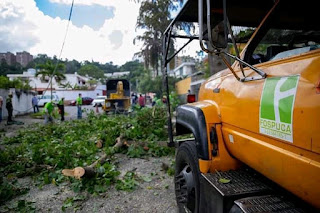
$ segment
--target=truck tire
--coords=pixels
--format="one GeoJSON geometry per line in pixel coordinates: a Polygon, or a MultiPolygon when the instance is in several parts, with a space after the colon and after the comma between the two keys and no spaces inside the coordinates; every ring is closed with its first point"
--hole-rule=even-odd
{"type": "Polygon", "coordinates": [[[176,199],[179,211],[180,212],[192,212],[199,213],[200,191],[200,184],[199,180],[200,176],[197,153],[195,143],[195,141],[185,141],[178,149],[176,155],[175,178],[175,187],[176,199]]]}

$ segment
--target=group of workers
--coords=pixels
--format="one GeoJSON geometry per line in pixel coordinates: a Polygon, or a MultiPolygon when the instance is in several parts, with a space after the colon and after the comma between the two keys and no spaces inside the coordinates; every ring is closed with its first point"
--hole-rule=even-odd
{"type": "MultiPolygon", "coordinates": [[[[53,101],[48,101],[44,106],[43,111],[45,120],[45,124],[46,124],[53,121],[54,104],[53,101]]],[[[13,121],[12,118],[13,109],[12,100],[12,93],[9,93],[8,97],[6,99],[6,108],[8,112],[7,124],[8,124],[13,121]]],[[[141,94],[140,93],[139,98],[133,93],[131,96],[131,103],[132,105],[139,104],[140,108],[141,108],[145,107],[146,103],[145,102],[145,97],[141,94]]],[[[77,98],[76,97],[77,114],[77,118],[80,119],[82,118],[82,96],[80,92],[77,98]]],[[[59,113],[61,117],[61,121],[65,120],[64,114],[65,116],[64,103],[64,97],[62,97],[59,101],[57,105],[59,113]]],[[[160,106],[165,105],[167,101],[166,96],[164,96],[160,99],[154,98],[152,101],[152,106],[156,106],[154,105],[160,106]]],[[[38,99],[35,95],[32,99],[32,105],[34,112],[34,113],[39,112],[38,99]]],[[[2,109],[4,102],[2,97],[0,95],[0,123],[2,120],[2,109]]]]}
{"type": "MultiPolygon", "coordinates": [[[[144,96],[141,94],[140,94],[138,99],[138,96],[134,93],[132,93],[131,96],[131,105],[133,106],[137,104],[141,107],[139,108],[141,108],[145,107],[146,103],[145,96],[144,96]]],[[[164,96],[161,98],[154,97],[152,100],[152,106],[163,106],[165,105],[167,101],[167,97],[165,96],[164,96]]]]}
{"type": "MultiPolygon", "coordinates": [[[[46,124],[50,122],[53,122],[53,117],[54,105],[53,101],[49,101],[51,102],[46,103],[43,110],[44,113],[45,123],[46,124]]],[[[77,118],[80,119],[82,118],[82,96],[80,92],[77,98],[76,97],[77,114],[77,118]]],[[[64,108],[64,97],[62,97],[59,101],[57,105],[58,107],[59,113],[61,117],[61,121],[64,121],[65,119],[64,117],[65,113],[64,108]]]]}
{"type": "MultiPolygon", "coordinates": [[[[50,122],[53,122],[54,102],[52,101],[48,101],[44,106],[43,111],[45,121],[45,125],[46,124],[50,122]]],[[[13,94],[10,92],[7,97],[5,101],[5,106],[7,110],[8,114],[7,121],[7,125],[9,125],[13,123],[12,114],[13,116],[13,106],[12,102],[13,94]]],[[[80,119],[82,118],[82,108],[81,110],[82,104],[82,96],[80,92],[79,95],[76,99],[77,111],[77,118],[80,119]]],[[[65,120],[64,114],[65,116],[64,103],[64,97],[62,97],[57,104],[58,110],[61,117],[61,121],[65,120]]],[[[38,99],[35,95],[34,95],[31,101],[34,112],[35,113],[39,112],[38,99]]],[[[2,109],[4,105],[4,100],[2,96],[0,96],[0,122],[2,122],[2,109]]]]}

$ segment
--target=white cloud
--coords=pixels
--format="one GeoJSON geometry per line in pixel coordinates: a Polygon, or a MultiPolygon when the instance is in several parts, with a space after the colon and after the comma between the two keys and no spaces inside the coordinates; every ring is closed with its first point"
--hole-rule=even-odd
{"type": "Polygon", "coordinates": [[[9,3],[5,4],[4,2],[0,2],[0,50],[9,51],[13,52],[22,50],[31,46],[38,42],[38,37],[32,32],[37,28],[34,24],[28,20],[23,19],[21,21],[19,17],[24,17],[25,13],[22,8],[13,6],[13,3],[9,3]]]}
{"type": "MultiPolygon", "coordinates": [[[[80,61],[87,60],[91,60],[98,61],[102,63],[113,61],[114,64],[121,65],[127,61],[131,60],[135,52],[139,51],[139,47],[133,45],[133,39],[136,35],[135,30],[136,21],[139,9],[139,5],[130,0],[76,0],[74,4],[85,4],[87,5],[96,4],[115,7],[114,18],[105,20],[104,25],[98,30],[94,30],[88,26],[84,26],[80,28],[70,23],[69,31],[62,56],[62,58],[75,59],[80,61]]],[[[43,14],[37,7],[33,0],[1,0],[0,5],[0,52],[11,51],[20,51],[25,50],[34,55],[40,53],[44,53],[50,56],[59,55],[67,24],[67,21],[59,18],[52,18],[43,14]]],[[[52,2],[70,4],[72,0],[49,0],[52,2]]]]}

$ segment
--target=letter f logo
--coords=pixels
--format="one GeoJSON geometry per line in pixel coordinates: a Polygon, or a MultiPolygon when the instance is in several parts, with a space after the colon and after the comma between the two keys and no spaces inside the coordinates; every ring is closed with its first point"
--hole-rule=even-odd
{"type": "MultiPolygon", "coordinates": [[[[288,90],[282,91],[281,92],[281,88],[290,77],[284,77],[280,79],[276,85],[274,93],[274,106],[275,120],[276,122],[280,122],[282,120],[288,120],[286,119],[281,119],[280,121],[280,109],[278,109],[282,106],[279,104],[281,100],[290,97],[291,95],[293,99],[296,93],[296,87],[294,87],[288,90]]],[[[295,81],[294,83],[296,83],[295,81]]],[[[284,114],[283,116],[285,116],[284,114]]],[[[292,84],[291,85],[292,87],[292,84]]]]}
{"type": "Polygon", "coordinates": [[[267,78],[265,81],[264,86],[261,97],[260,106],[260,120],[259,125],[260,133],[272,136],[289,142],[293,142],[292,122],[293,114],[294,104],[299,77],[297,74],[296,76],[280,77],[267,78]],[[265,125],[270,124],[272,125],[265,125]],[[275,128],[280,127],[282,128],[275,128]]]}

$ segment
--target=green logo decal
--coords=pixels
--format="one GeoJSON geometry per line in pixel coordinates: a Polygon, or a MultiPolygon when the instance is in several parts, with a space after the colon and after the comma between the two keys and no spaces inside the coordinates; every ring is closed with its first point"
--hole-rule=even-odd
{"type": "Polygon", "coordinates": [[[260,133],[284,140],[286,141],[293,142],[293,135],[292,122],[294,102],[296,94],[296,91],[299,79],[299,76],[291,76],[287,77],[283,77],[267,78],[265,82],[261,98],[260,107],[260,121],[259,125],[260,129],[260,133]]]}

